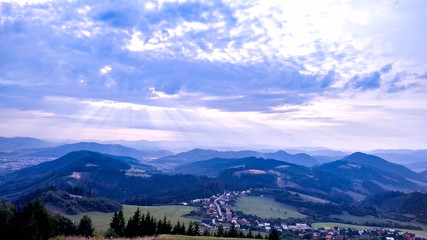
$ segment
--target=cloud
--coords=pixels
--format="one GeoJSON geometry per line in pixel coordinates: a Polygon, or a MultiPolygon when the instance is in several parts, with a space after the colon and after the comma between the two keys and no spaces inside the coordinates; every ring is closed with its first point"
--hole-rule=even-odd
{"type": "MultiPolygon", "coordinates": [[[[162,123],[155,130],[199,132],[208,132],[208,125],[217,131],[216,122],[229,126],[219,116],[231,119],[237,130],[227,127],[227,131],[236,131],[241,138],[249,128],[265,129],[269,133],[277,132],[296,139],[305,135],[294,126],[341,126],[336,116],[320,116],[310,119],[309,114],[335,110],[314,104],[320,99],[333,99],[348,95],[377,94],[386,98],[425,91],[425,52],[414,31],[424,37],[425,29],[415,24],[424,18],[421,13],[424,7],[415,2],[392,4],[385,2],[326,1],[321,3],[317,1],[163,1],[137,2],[91,1],[39,1],[35,4],[1,2],[0,8],[0,107],[28,111],[51,112],[67,123],[69,116],[94,116],[88,128],[94,129],[95,123],[124,128],[129,127],[154,128],[143,120],[139,123],[120,122],[120,111],[128,111],[116,106],[125,103],[162,109],[150,115],[138,113],[139,119],[151,117],[162,123]],[[65,109],[53,101],[46,101],[46,96],[54,96],[60,99],[75,99],[74,104],[58,101],[69,107],[65,109]],[[88,106],[84,101],[110,103],[102,107],[88,106]],[[207,126],[191,122],[206,122],[207,126]],[[175,124],[171,116],[178,118],[175,124]]],[[[130,110],[124,117],[134,118],[130,110]]],[[[355,125],[363,125],[361,118],[355,125]]],[[[345,126],[352,127],[347,119],[345,126]]],[[[360,113],[371,111],[358,109],[360,113]]],[[[355,109],[345,108],[349,113],[355,109]]]]}
{"type": "Polygon", "coordinates": [[[352,78],[348,83],[349,86],[353,88],[363,90],[376,89],[380,87],[380,80],[381,74],[378,72],[373,72],[364,76],[359,76],[357,75],[352,78]]]}

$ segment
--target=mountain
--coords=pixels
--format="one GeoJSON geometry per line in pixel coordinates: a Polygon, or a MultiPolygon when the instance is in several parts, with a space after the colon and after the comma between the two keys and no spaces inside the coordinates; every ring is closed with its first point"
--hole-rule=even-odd
{"type": "Polygon", "coordinates": [[[361,164],[372,167],[377,169],[395,174],[405,178],[426,183],[427,183],[427,178],[417,173],[412,171],[404,166],[393,163],[379,157],[372,155],[365,154],[360,152],[357,152],[343,158],[342,161],[346,161],[361,164]]]}
{"type": "Polygon", "coordinates": [[[384,189],[396,190],[405,191],[411,191],[422,190],[426,191],[427,188],[421,186],[415,183],[410,181],[398,174],[386,171],[385,169],[377,168],[371,166],[353,162],[340,160],[324,164],[314,168],[318,171],[329,172],[327,173],[333,174],[341,178],[346,179],[352,183],[353,187],[369,195],[373,184],[377,185],[384,189]]]}
{"type": "Polygon", "coordinates": [[[314,158],[304,153],[300,153],[293,155],[283,151],[279,151],[272,153],[263,153],[255,151],[243,150],[245,151],[220,151],[214,150],[196,149],[174,155],[167,156],[153,161],[153,164],[167,164],[176,166],[177,165],[200,161],[207,160],[215,158],[223,158],[225,159],[255,157],[280,160],[291,163],[307,166],[312,166],[318,163],[314,158]]]}
{"type": "Polygon", "coordinates": [[[427,170],[424,171],[419,173],[422,175],[426,177],[427,177],[427,170]]]}
{"type": "Polygon", "coordinates": [[[66,155],[53,161],[45,162],[35,166],[16,171],[4,177],[0,186],[0,197],[15,201],[19,201],[20,197],[31,194],[38,190],[42,190],[48,188],[54,188],[58,190],[68,192],[70,188],[76,188],[81,189],[81,192],[90,193],[91,197],[106,198],[123,203],[148,205],[155,204],[175,204],[193,199],[208,197],[224,190],[224,184],[216,179],[212,179],[205,177],[200,177],[189,175],[167,175],[150,172],[150,169],[139,168],[141,174],[136,174],[129,164],[122,161],[128,158],[119,157],[88,151],[78,151],[69,153],[66,155]]]}
{"type": "Polygon", "coordinates": [[[307,154],[303,153],[298,153],[293,155],[288,153],[284,151],[276,151],[278,152],[270,153],[265,153],[264,156],[266,158],[284,161],[287,162],[301,165],[306,166],[313,166],[319,163],[316,159],[307,154]]]}
{"type": "Polygon", "coordinates": [[[55,145],[55,144],[44,141],[39,139],[26,137],[18,137],[10,138],[0,137],[0,151],[14,151],[18,150],[36,148],[40,148],[51,147],[55,145]]]}
{"type": "Polygon", "coordinates": [[[85,176],[108,173],[112,174],[127,170],[131,168],[129,165],[119,160],[109,156],[103,155],[99,153],[87,151],[70,152],[64,156],[53,161],[45,162],[35,166],[16,171],[6,176],[2,179],[2,183],[0,187],[0,196],[8,198],[14,198],[38,189],[42,189],[47,187],[50,185],[57,185],[65,184],[70,179],[80,179],[85,176]]]}
{"type": "MultiPolygon", "coordinates": [[[[413,215],[418,221],[422,222],[427,223],[427,193],[414,192],[410,193],[394,192],[382,192],[384,193],[377,194],[367,198],[365,202],[370,205],[377,207],[380,211],[385,212],[398,212],[399,215],[403,215],[408,214],[413,215]]],[[[405,216],[397,216],[401,219],[405,218],[405,216]]]]}
{"type": "Polygon", "coordinates": [[[427,162],[427,150],[414,150],[402,149],[398,149],[396,150],[377,150],[370,152],[372,154],[380,157],[392,162],[404,165],[406,164],[418,162],[427,162]]]}
{"type": "Polygon", "coordinates": [[[427,170],[427,161],[423,162],[417,162],[406,164],[404,166],[412,170],[412,171],[419,172],[426,170],[427,170]]]}
{"type": "Polygon", "coordinates": [[[181,153],[174,155],[167,156],[153,161],[153,163],[158,164],[171,164],[175,165],[182,164],[199,161],[206,160],[214,158],[238,158],[253,157],[262,156],[262,153],[257,152],[253,151],[221,151],[211,150],[197,149],[193,149],[193,150],[181,153]]]}
{"type": "Polygon", "coordinates": [[[209,160],[199,161],[182,165],[176,167],[176,172],[181,173],[191,174],[198,175],[204,175],[212,177],[215,177],[225,170],[231,168],[239,168],[244,167],[249,169],[268,170],[272,169],[280,165],[287,164],[281,161],[274,160],[261,158],[251,157],[246,158],[234,158],[230,159],[224,158],[214,158],[209,160]]]}
{"type": "Polygon", "coordinates": [[[146,151],[142,151],[127,147],[117,144],[102,144],[91,142],[80,142],[78,143],[61,145],[56,147],[43,149],[29,155],[36,157],[49,157],[56,158],[64,155],[70,152],[84,150],[119,156],[127,156],[132,157],[137,159],[141,159],[144,157],[151,158],[149,157],[154,157],[165,156],[162,154],[170,154],[166,151],[158,151],[152,152],[146,151]]]}

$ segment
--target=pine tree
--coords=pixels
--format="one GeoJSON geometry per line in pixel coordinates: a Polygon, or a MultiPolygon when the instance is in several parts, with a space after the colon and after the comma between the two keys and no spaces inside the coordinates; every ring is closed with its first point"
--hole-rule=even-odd
{"type": "Polygon", "coordinates": [[[229,232],[228,233],[228,237],[236,238],[237,237],[237,233],[235,225],[235,223],[233,222],[231,227],[230,228],[229,232]]]}
{"type": "Polygon", "coordinates": [[[173,227],[172,234],[177,235],[179,234],[181,227],[181,225],[179,221],[177,221],[177,224],[173,227]]]}
{"type": "Polygon", "coordinates": [[[25,207],[24,211],[20,215],[21,223],[23,227],[22,229],[17,229],[17,233],[22,236],[17,238],[38,240],[41,239],[48,239],[51,234],[51,227],[50,216],[46,209],[44,205],[39,199],[35,199],[25,207]]]}
{"type": "Polygon", "coordinates": [[[190,221],[186,234],[186,235],[193,236],[194,234],[193,223],[194,222],[190,221]]]}
{"type": "Polygon", "coordinates": [[[224,229],[222,225],[222,223],[219,227],[218,225],[218,229],[216,235],[218,237],[223,237],[224,235],[224,229]]]}
{"type": "Polygon", "coordinates": [[[254,238],[253,234],[251,228],[246,236],[246,238],[254,238]]]}
{"type": "Polygon", "coordinates": [[[203,236],[210,236],[210,233],[208,229],[205,229],[203,232],[203,236]]]}
{"type": "Polygon", "coordinates": [[[126,227],[126,234],[124,234],[128,237],[134,237],[139,236],[140,228],[140,217],[141,217],[139,208],[138,207],[132,218],[130,218],[126,227]]]}
{"type": "Polygon", "coordinates": [[[279,240],[280,238],[280,236],[278,230],[275,228],[273,228],[269,234],[269,238],[267,239],[274,240],[279,240]]]}
{"type": "Polygon", "coordinates": [[[86,215],[84,215],[81,219],[78,228],[78,234],[87,237],[92,237],[94,233],[94,227],[93,227],[91,218],[86,215]]]}
{"type": "Polygon", "coordinates": [[[120,212],[115,212],[113,216],[112,220],[110,224],[110,229],[115,232],[118,236],[123,237],[125,234],[125,221],[124,219],[122,210],[118,211],[120,212]]]}
{"type": "Polygon", "coordinates": [[[194,235],[196,236],[200,236],[201,235],[200,232],[198,223],[195,223],[194,231],[194,235]]]}
{"type": "Polygon", "coordinates": [[[260,233],[259,231],[258,234],[254,237],[257,239],[263,239],[263,237],[260,233]]]}

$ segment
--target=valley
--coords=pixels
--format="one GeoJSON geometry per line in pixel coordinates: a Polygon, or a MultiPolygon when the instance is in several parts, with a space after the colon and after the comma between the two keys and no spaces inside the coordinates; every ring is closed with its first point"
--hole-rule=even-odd
{"type": "MultiPolygon", "coordinates": [[[[246,234],[250,231],[268,233],[273,229],[280,230],[281,234],[322,234],[323,228],[340,227],[366,229],[366,233],[372,234],[373,229],[382,229],[389,234],[392,229],[423,235],[427,232],[427,177],[403,166],[369,154],[358,152],[334,160],[332,155],[328,162],[320,163],[326,159],[298,153],[291,154],[281,151],[266,153],[254,151],[221,151],[197,149],[167,156],[153,155],[154,151],[143,151],[117,145],[106,145],[94,143],[77,143],[64,146],[49,147],[42,149],[19,149],[6,153],[18,155],[29,160],[37,156],[49,157],[38,163],[11,168],[0,179],[0,196],[21,208],[35,199],[40,199],[50,212],[60,214],[76,222],[86,215],[91,218],[96,231],[103,234],[108,232],[113,213],[122,209],[126,222],[139,207],[141,213],[149,212],[158,220],[165,216],[173,223],[179,221],[188,225],[191,221],[200,225],[201,230],[208,229],[213,235],[220,226],[227,230],[233,226],[246,234]],[[74,150],[56,158],[56,154],[62,154],[64,150],[74,150]]],[[[166,151],[155,151],[162,154],[171,153],[166,151]]]]}

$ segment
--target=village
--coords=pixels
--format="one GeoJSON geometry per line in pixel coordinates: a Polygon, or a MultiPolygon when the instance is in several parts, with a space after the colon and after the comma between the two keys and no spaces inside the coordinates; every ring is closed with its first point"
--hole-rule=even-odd
{"type": "Polygon", "coordinates": [[[200,221],[202,226],[212,231],[216,231],[220,225],[225,229],[229,229],[233,224],[235,228],[244,232],[253,231],[268,234],[274,227],[283,236],[296,239],[325,239],[329,240],[358,239],[367,239],[376,238],[389,240],[400,239],[410,240],[421,239],[427,239],[427,236],[417,235],[410,233],[392,229],[387,229],[376,227],[362,229],[342,228],[338,227],[330,228],[313,228],[306,223],[302,222],[296,222],[292,224],[287,223],[284,219],[263,219],[237,211],[233,211],[230,207],[234,204],[237,198],[241,196],[246,196],[251,194],[251,190],[243,191],[227,191],[215,195],[210,198],[199,199],[195,199],[188,203],[182,203],[185,205],[197,206],[201,210],[204,220],[200,221]]]}

